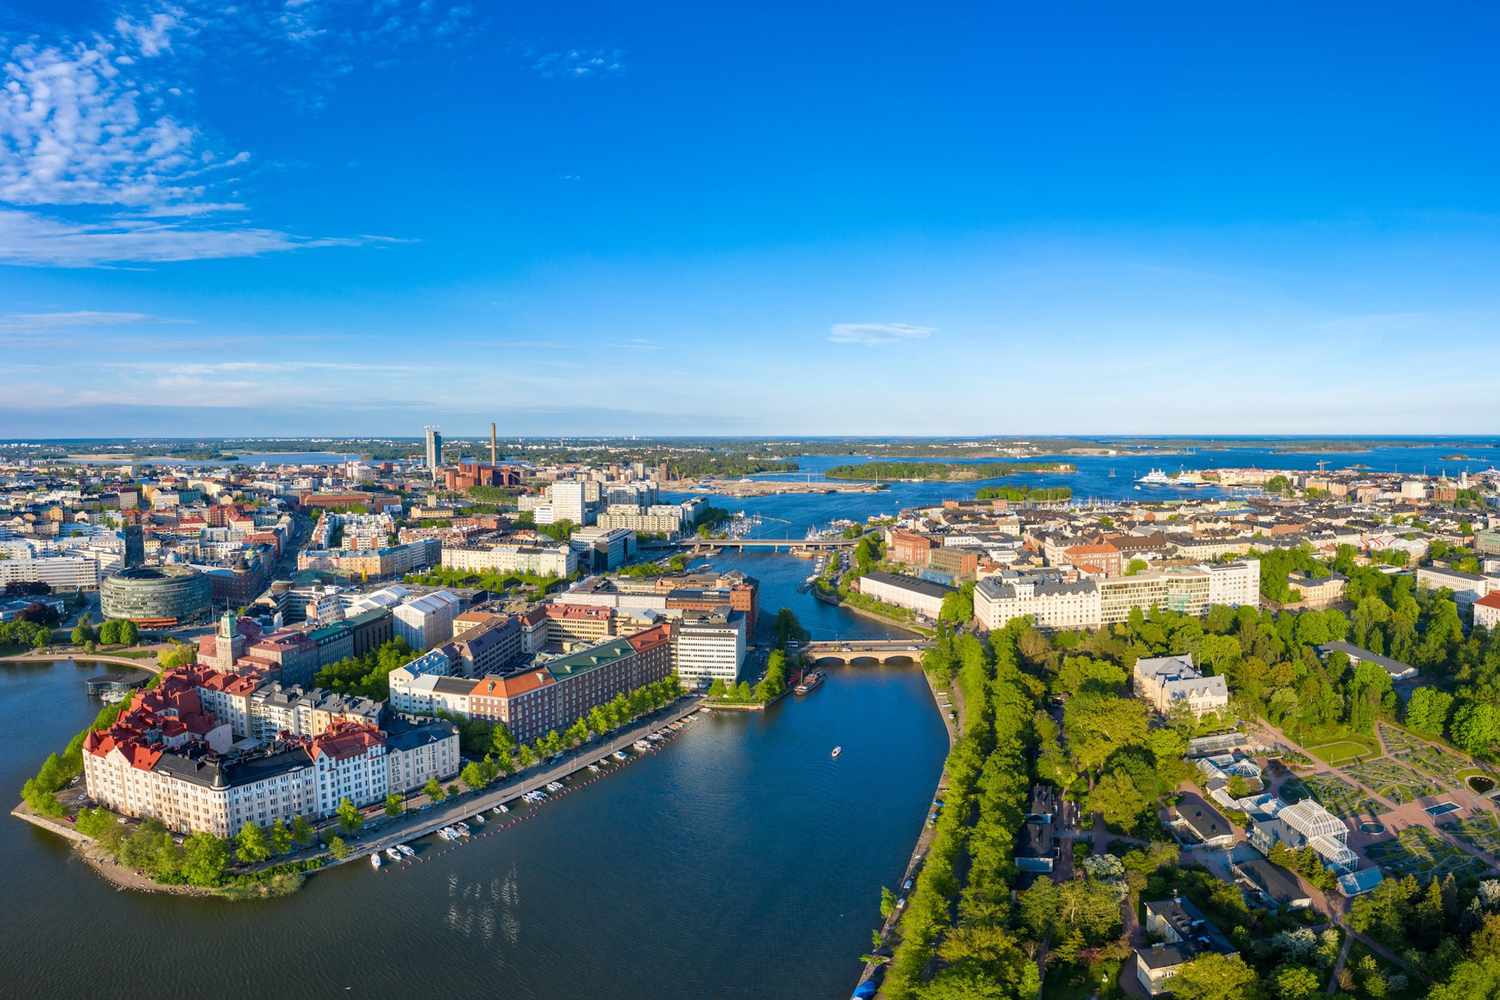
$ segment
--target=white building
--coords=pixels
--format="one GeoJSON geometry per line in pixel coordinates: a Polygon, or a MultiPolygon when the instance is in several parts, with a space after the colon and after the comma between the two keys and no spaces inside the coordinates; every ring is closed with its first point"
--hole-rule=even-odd
{"type": "Polygon", "coordinates": [[[1419,589],[1434,590],[1446,588],[1452,592],[1453,599],[1460,609],[1467,608],[1481,598],[1500,589],[1500,578],[1463,572],[1438,566],[1418,567],[1415,580],[1419,589]]]}
{"type": "Polygon", "coordinates": [[[547,489],[550,506],[550,521],[542,522],[538,510],[538,523],[554,523],[567,520],[576,526],[583,526],[593,523],[592,511],[585,495],[585,483],[581,481],[565,480],[552,483],[547,489]]]}
{"type": "Polygon", "coordinates": [[[1101,618],[1099,588],[1092,579],[1064,582],[1058,574],[1004,573],[997,577],[987,577],[978,582],[974,591],[975,618],[983,628],[994,630],[1002,628],[1010,621],[1024,617],[1032,618],[1037,627],[1045,629],[1069,629],[1098,628],[1101,618]]]}
{"type": "Polygon", "coordinates": [[[736,683],[746,650],[745,617],[742,612],[685,615],[674,630],[673,639],[674,669],[686,686],[705,686],[717,679],[729,684],[736,683]]]}
{"type": "Polygon", "coordinates": [[[404,639],[413,650],[424,651],[452,637],[453,620],[462,608],[462,600],[449,591],[439,590],[399,605],[392,611],[395,634],[404,639]]]}
{"type": "Polygon", "coordinates": [[[442,567],[473,573],[496,572],[501,573],[523,572],[546,576],[568,577],[572,575],[578,564],[578,554],[570,545],[560,543],[555,545],[536,545],[502,544],[489,547],[444,547],[441,558],[442,567]]]}
{"type": "Polygon", "coordinates": [[[1170,714],[1176,707],[1184,705],[1196,716],[1219,711],[1228,706],[1229,694],[1225,679],[1220,675],[1205,677],[1195,668],[1190,653],[1173,656],[1142,658],[1136,661],[1134,671],[1134,684],[1136,693],[1149,702],[1162,715],[1170,714]]]}
{"type": "Polygon", "coordinates": [[[939,615],[943,600],[954,589],[923,579],[876,571],[860,577],[859,582],[859,592],[888,604],[912,610],[935,621],[939,615]]]}
{"type": "Polygon", "coordinates": [[[12,583],[46,583],[55,591],[98,590],[100,575],[100,562],[91,556],[39,555],[30,557],[0,559],[0,586],[12,583]]]}

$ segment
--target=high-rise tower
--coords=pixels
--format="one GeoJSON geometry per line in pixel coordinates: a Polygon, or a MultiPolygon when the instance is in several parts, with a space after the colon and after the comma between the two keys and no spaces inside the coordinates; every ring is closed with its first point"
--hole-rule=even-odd
{"type": "Polygon", "coordinates": [[[426,463],[429,469],[431,478],[436,481],[438,468],[442,463],[442,452],[443,440],[437,426],[429,425],[424,428],[426,443],[426,463]]]}

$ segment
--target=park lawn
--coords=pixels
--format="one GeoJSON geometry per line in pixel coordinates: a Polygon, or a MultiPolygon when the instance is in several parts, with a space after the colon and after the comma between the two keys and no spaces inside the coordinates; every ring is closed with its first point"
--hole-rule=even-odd
{"type": "Polygon", "coordinates": [[[1125,996],[1118,985],[1120,962],[1111,958],[1091,963],[1087,967],[1058,965],[1049,969],[1042,991],[1042,1000],[1088,1000],[1092,997],[1104,998],[1116,998],[1125,996]]]}
{"type": "Polygon", "coordinates": [[[1343,739],[1317,746],[1308,746],[1307,750],[1330,765],[1335,766],[1350,762],[1375,752],[1371,746],[1349,739],[1343,739]]]}

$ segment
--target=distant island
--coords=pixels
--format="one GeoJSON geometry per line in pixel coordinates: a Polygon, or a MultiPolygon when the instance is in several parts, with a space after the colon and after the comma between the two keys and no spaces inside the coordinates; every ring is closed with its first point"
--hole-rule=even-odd
{"type": "Polygon", "coordinates": [[[1010,502],[1060,502],[1070,500],[1072,496],[1071,487],[1031,487],[1019,485],[996,485],[981,487],[976,494],[976,500],[991,500],[998,499],[1010,502]]]}
{"type": "Polygon", "coordinates": [[[1070,463],[1046,462],[996,462],[974,463],[879,461],[870,463],[840,465],[831,468],[824,474],[831,479],[884,481],[889,480],[957,482],[969,482],[996,478],[1025,473],[1069,473],[1076,470],[1070,463]]]}

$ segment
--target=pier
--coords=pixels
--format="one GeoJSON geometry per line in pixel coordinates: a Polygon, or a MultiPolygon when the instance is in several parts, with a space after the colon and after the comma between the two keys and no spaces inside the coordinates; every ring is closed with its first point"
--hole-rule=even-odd
{"type": "MultiPolygon", "coordinates": [[[[478,795],[462,797],[460,801],[449,800],[420,811],[409,811],[388,827],[382,827],[373,838],[350,844],[351,852],[345,859],[329,863],[339,864],[365,860],[370,853],[431,835],[444,827],[469,819],[477,813],[487,813],[493,807],[570,776],[618,750],[631,750],[633,743],[660,729],[701,710],[705,706],[703,697],[689,695],[606,740],[587,744],[570,752],[555,765],[489,788],[478,795]]],[[[624,763],[611,761],[611,765],[624,763]]]]}

